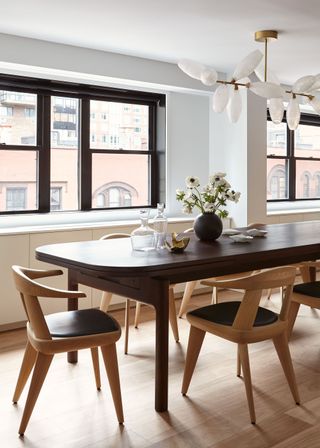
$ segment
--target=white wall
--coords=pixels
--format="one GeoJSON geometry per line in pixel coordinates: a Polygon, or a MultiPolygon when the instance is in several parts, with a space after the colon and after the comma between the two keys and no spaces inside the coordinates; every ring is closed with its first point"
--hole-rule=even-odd
{"type": "Polygon", "coordinates": [[[41,68],[45,70],[50,69],[53,74],[55,70],[60,71],[102,76],[101,80],[126,83],[128,85],[132,83],[138,85],[142,83],[151,87],[160,86],[161,88],[174,87],[207,91],[206,87],[197,81],[187,76],[174,64],[108,52],[55,43],[9,35],[0,33],[0,61],[4,63],[23,65],[36,68],[41,72],[41,68]]]}
{"type": "Polygon", "coordinates": [[[209,105],[209,101],[208,97],[196,95],[190,95],[175,93],[171,93],[168,97],[168,103],[167,116],[168,120],[167,137],[167,189],[169,209],[172,215],[179,215],[181,212],[181,203],[178,203],[175,198],[175,192],[177,188],[185,189],[185,178],[191,175],[198,176],[202,184],[207,183],[209,172],[209,118],[208,113],[209,105]]]}

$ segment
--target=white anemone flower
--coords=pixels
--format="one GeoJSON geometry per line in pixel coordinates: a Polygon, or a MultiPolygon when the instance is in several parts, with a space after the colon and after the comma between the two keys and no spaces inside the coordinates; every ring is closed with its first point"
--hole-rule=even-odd
{"type": "Polygon", "coordinates": [[[185,180],[186,184],[188,188],[198,187],[200,186],[200,182],[198,177],[192,176],[188,176],[185,180]]]}

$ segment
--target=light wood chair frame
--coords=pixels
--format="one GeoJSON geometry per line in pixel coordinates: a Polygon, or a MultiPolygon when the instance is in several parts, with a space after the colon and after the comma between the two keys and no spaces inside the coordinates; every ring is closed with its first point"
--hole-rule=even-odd
{"type": "Polygon", "coordinates": [[[269,270],[244,278],[219,282],[219,287],[246,290],[232,326],[229,326],[211,322],[188,313],[187,318],[191,325],[182,388],[183,396],[187,393],[206,332],[213,334],[237,344],[238,350],[238,357],[237,374],[240,375],[242,367],[251,422],[255,423],[256,419],[253,398],[251,376],[248,351],[248,344],[272,339],[295,402],[299,405],[300,399],[289,349],[287,336],[288,322],[288,314],[290,306],[292,290],[296,272],[294,267],[283,267],[269,270]],[[277,322],[267,325],[253,327],[263,289],[285,286],[286,288],[280,313],[277,322]]]}
{"type": "MultiPolygon", "coordinates": [[[[292,333],[295,322],[301,305],[308,306],[315,309],[320,309],[320,299],[316,297],[310,296],[300,293],[292,291],[292,298],[289,310],[288,319],[288,337],[290,338],[292,333]]],[[[301,263],[299,267],[302,274],[303,283],[307,283],[312,281],[311,276],[310,268],[319,269],[320,267],[320,261],[310,261],[301,263]]]]}
{"type": "MultiPolygon", "coordinates": [[[[174,338],[176,342],[179,342],[179,333],[175,306],[174,287],[176,285],[169,285],[169,319],[174,338]]],[[[131,303],[132,299],[126,298],[125,311],[125,330],[124,353],[127,354],[128,352],[129,335],[130,319],[130,311],[131,303]]],[[[102,296],[101,309],[107,313],[113,295],[111,292],[103,291],[102,296]]],[[[123,233],[110,233],[112,234],[107,234],[101,237],[100,240],[104,240],[120,238],[129,238],[131,234],[123,233]]],[[[138,301],[135,301],[136,303],[134,323],[135,328],[139,328],[138,327],[140,321],[141,307],[142,303],[138,301]]]]}
{"type": "Polygon", "coordinates": [[[50,334],[38,297],[51,298],[81,298],[86,296],[84,292],[63,290],[45,286],[35,281],[37,279],[55,276],[63,274],[62,270],[38,270],[25,268],[18,266],[12,266],[13,274],[16,287],[19,292],[28,319],[27,328],[27,334],[28,340],[13,398],[13,404],[17,403],[33,369],[31,382],[19,430],[20,435],[24,434],[47,373],[54,355],[60,353],[90,348],[91,351],[97,390],[101,388],[98,355],[98,346],[101,349],[119,424],[124,422],[116,347],[116,341],[121,337],[121,328],[115,320],[117,331],[82,336],[53,338],[50,334]]]}

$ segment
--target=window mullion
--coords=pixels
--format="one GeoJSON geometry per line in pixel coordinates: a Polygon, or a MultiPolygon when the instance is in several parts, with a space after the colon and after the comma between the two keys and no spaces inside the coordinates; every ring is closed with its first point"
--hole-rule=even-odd
{"type": "Polygon", "coordinates": [[[296,167],[296,163],[294,155],[294,131],[292,131],[287,127],[287,154],[289,158],[288,177],[288,189],[289,189],[288,193],[288,198],[290,201],[294,201],[296,196],[295,189],[295,179],[296,167]]]}
{"type": "Polygon", "coordinates": [[[158,171],[159,173],[158,159],[157,154],[155,150],[156,146],[156,106],[150,106],[149,109],[149,145],[148,150],[151,151],[150,158],[150,175],[149,177],[151,181],[150,190],[150,205],[154,207],[156,206],[157,200],[159,196],[159,186],[157,180],[159,178],[158,171]]]}
{"type": "Polygon", "coordinates": [[[90,210],[92,207],[92,153],[90,149],[90,104],[88,99],[82,99],[80,102],[80,122],[81,126],[80,151],[80,210],[90,210]]]}
{"type": "Polygon", "coordinates": [[[39,152],[38,175],[38,198],[39,202],[38,207],[40,212],[50,212],[50,187],[51,169],[50,146],[51,112],[50,110],[51,106],[50,95],[38,95],[38,109],[37,124],[38,128],[37,135],[38,140],[36,145],[40,148],[39,152]]]}

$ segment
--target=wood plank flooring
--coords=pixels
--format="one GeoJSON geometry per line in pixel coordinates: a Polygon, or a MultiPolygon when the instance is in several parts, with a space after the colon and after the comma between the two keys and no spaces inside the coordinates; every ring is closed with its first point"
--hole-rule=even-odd
{"type": "MultiPolygon", "coordinates": [[[[294,404],[273,346],[269,341],[249,346],[257,421],[255,426],[250,424],[243,381],[236,377],[236,346],[211,335],[206,336],[196,369],[187,397],[182,397],[180,392],[189,327],[186,319],[179,319],[180,343],[175,342],[170,331],[169,373],[169,412],[157,414],[154,410],[154,314],[151,308],[144,306],[142,310],[142,322],[138,330],[130,327],[129,354],[123,355],[123,335],[118,344],[118,353],[125,422],[124,427],[118,426],[105,373],[102,369],[101,357],[102,391],[96,392],[90,350],[79,352],[79,364],[73,365],[67,364],[65,355],[57,355],[54,359],[36,405],[24,438],[20,440],[17,433],[26,396],[25,390],[18,405],[12,405],[11,400],[25,345],[25,330],[19,330],[0,334],[0,447],[5,448],[100,448],[104,447],[201,448],[263,448],[267,447],[284,448],[320,448],[320,312],[303,306],[297,320],[290,346],[302,402],[301,407],[294,404]]],[[[278,294],[273,294],[270,301],[262,300],[263,306],[278,310],[280,300],[278,294]]],[[[209,295],[193,297],[191,307],[207,304],[210,299],[209,295]]],[[[237,292],[222,292],[223,301],[233,298],[237,292]]],[[[117,311],[112,314],[123,324],[124,311],[117,311]]]]}

